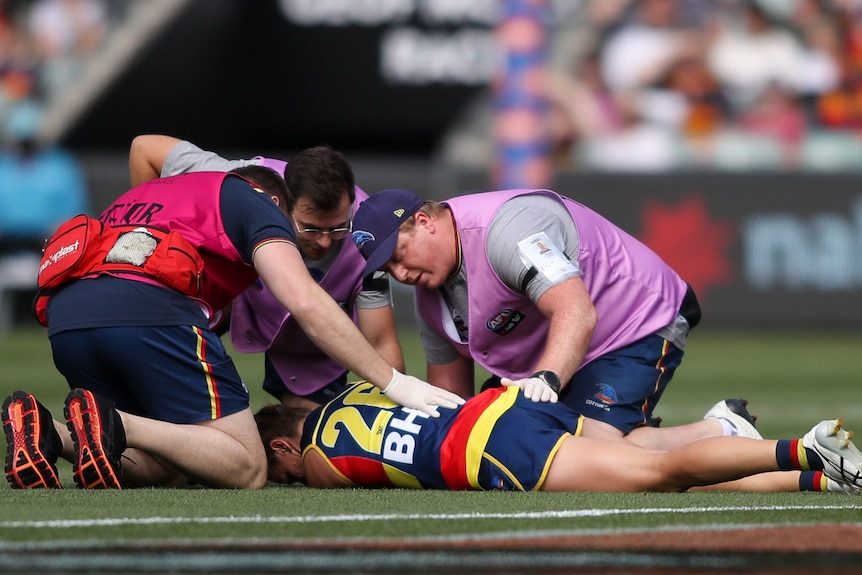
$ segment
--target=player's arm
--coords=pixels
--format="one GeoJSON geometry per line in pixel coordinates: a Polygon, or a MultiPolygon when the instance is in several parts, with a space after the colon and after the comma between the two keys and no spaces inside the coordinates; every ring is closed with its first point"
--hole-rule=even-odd
{"type": "Polygon", "coordinates": [[[131,183],[133,187],[145,182],[161,177],[162,169],[166,158],[171,149],[182,141],[171,136],[150,134],[136,136],[131,143],[129,157],[129,167],[131,183]]]}
{"type": "Polygon", "coordinates": [[[426,363],[427,371],[427,380],[431,384],[453,392],[463,397],[469,397],[474,395],[474,362],[470,358],[459,356],[455,360],[448,363],[438,364],[426,363]]]}

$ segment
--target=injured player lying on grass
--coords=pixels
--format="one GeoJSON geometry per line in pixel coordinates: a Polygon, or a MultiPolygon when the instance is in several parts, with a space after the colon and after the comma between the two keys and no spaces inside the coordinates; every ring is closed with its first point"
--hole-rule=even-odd
{"type": "Polygon", "coordinates": [[[862,455],[852,442],[852,433],[842,429],[842,419],[820,421],[800,439],[774,440],[727,436],[706,439],[667,451],[648,450],[625,440],[596,439],[580,435],[583,417],[562,403],[537,403],[525,398],[517,387],[488,389],[454,410],[442,410],[440,418],[429,418],[424,413],[396,405],[371,384],[359,382],[325,405],[312,411],[278,405],[264,406],[255,416],[269,459],[269,481],[281,483],[299,482],[318,488],[352,487],[484,490],[641,492],[645,491],[678,492],[696,489],[747,491],[837,491],[857,494],[862,486],[862,455]]]}

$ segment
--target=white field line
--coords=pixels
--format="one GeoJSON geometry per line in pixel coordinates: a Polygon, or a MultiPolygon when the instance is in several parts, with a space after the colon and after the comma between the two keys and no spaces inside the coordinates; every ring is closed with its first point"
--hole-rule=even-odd
{"type": "Polygon", "coordinates": [[[624,515],[691,514],[731,512],[806,511],[837,510],[841,511],[862,510],[862,504],[821,506],[813,505],[708,507],[680,508],[593,509],[504,513],[426,514],[369,514],[306,516],[260,516],[172,517],[156,517],[73,519],[10,521],[0,521],[0,529],[20,529],[25,528],[48,529],[128,526],[135,525],[209,524],[292,524],[315,523],[366,522],[401,520],[435,520],[440,521],[490,519],[568,519],[624,515]]]}

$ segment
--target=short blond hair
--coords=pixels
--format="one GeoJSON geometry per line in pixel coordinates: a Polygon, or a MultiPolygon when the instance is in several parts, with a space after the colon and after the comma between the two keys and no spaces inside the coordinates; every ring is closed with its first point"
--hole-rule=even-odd
{"type": "MultiPolygon", "coordinates": [[[[438,219],[445,213],[448,208],[439,202],[425,200],[423,204],[417,211],[425,214],[434,219],[438,219]]],[[[415,226],[415,218],[410,217],[399,226],[399,232],[411,232],[415,226]]]]}

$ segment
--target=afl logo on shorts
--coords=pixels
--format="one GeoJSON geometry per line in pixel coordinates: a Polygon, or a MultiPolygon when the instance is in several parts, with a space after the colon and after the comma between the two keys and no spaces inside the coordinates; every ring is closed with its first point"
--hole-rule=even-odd
{"type": "Polygon", "coordinates": [[[507,335],[524,320],[525,315],[518,311],[510,308],[506,308],[497,313],[494,317],[490,318],[486,323],[486,327],[493,332],[499,335],[503,336],[507,335]]]}

